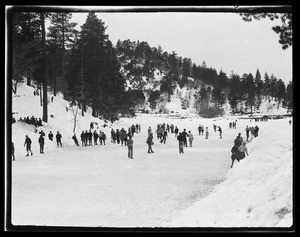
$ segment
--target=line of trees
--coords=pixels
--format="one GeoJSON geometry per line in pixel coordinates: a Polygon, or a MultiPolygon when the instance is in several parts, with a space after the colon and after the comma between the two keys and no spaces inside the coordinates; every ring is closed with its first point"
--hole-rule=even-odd
{"type": "Polygon", "coordinates": [[[160,90],[150,91],[148,97],[151,107],[155,108],[157,101],[169,100],[177,86],[196,90],[195,99],[195,105],[197,110],[201,115],[206,114],[214,115],[221,114],[224,104],[228,101],[233,113],[246,109],[254,110],[259,108],[264,98],[275,98],[279,107],[280,103],[289,108],[293,108],[292,100],[293,82],[285,85],[283,81],[266,72],[263,79],[258,68],[254,77],[251,73],[246,73],[240,76],[232,72],[229,77],[221,69],[218,74],[217,69],[207,66],[205,60],[201,65],[197,65],[189,58],[183,58],[177,55],[175,51],[170,53],[163,51],[161,47],[151,47],[147,42],[141,41],[119,40],[114,48],[109,39],[104,22],[91,11],[87,16],[86,21],[78,32],[75,28],[77,23],[71,22],[72,13],[66,12],[14,12],[12,19],[13,38],[12,49],[12,75],[15,83],[12,89],[16,94],[17,83],[27,78],[27,85],[34,84],[41,92],[41,106],[43,106],[43,121],[47,123],[47,89],[52,90],[55,96],[60,91],[66,99],[80,107],[83,115],[89,105],[91,107],[93,116],[114,120],[120,114],[134,114],[134,108],[145,102],[144,89],[147,84],[153,80],[155,71],[159,70],[163,76],[161,81],[155,82],[160,90]],[[126,78],[130,81],[131,87],[127,91],[126,78]],[[45,28],[45,21],[49,21],[49,28],[45,28]]]}
{"type": "Polygon", "coordinates": [[[43,121],[47,122],[48,117],[47,108],[47,89],[52,90],[55,96],[59,91],[63,94],[64,98],[70,101],[71,105],[78,104],[81,109],[83,116],[87,106],[92,107],[92,115],[97,117],[101,116],[107,119],[115,120],[119,114],[132,113],[132,109],[135,101],[131,99],[130,93],[127,93],[125,89],[126,82],[124,77],[120,74],[120,65],[114,48],[106,33],[106,27],[103,21],[97,18],[94,12],[90,12],[87,17],[86,21],[81,27],[80,31],[75,29],[77,23],[71,22],[72,13],[68,12],[13,12],[12,17],[13,38],[12,45],[12,51],[13,55],[12,60],[12,76],[15,82],[12,92],[16,93],[17,84],[27,78],[27,84],[35,86],[42,91],[41,96],[41,104],[43,107],[43,121]],[[47,20],[50,26],[46,30],[45,23],[47,20]]]}
{"type": "Polygon", "coordinates": [[[205,60],[201,65],[197,65],[189,58],[184,58],[177,56],[176,52],[169,53],[162,50],[161,45],[157,48],[149,46],[147,42],[132,41],[128,40],[121,41],[119,40],[116,46],[116,51],[121,64],[125,70],[124,75],[129,78],[133,78],[138,89],[142,90],[145,85],[143,77],[146,77],[148,82],[153,77],[155,69],[160,70],[164,75],[161,80],[159,90],[150,91],[148,100],[152,108],[156,107],[157,102],[163,98],[166,93],[169,101],[177,86],[182,88],[185,86],[190,89],[196,89],[195,100],[195,107],[199,114],[203,116],[216,116],[222,114],[224,105],[228,101],[233,113],[249,111],[252,112],[259,109],[263,100],[275,98],[278,108],[281,103],[288,109],[292,109],[292,93],[293,83],[289,82],[287,86],[282,80],[277,78],[271,73],[270,77],[266,71],[263,78],[258,68],[254,76],[250,73],[245,73],[241,76],[233,72],[229,77],[221,69],[218,74],[217,69],[207,66],[205,60]],[[188,80],[188,78],[193,78],[193,80],[188,80]]]}

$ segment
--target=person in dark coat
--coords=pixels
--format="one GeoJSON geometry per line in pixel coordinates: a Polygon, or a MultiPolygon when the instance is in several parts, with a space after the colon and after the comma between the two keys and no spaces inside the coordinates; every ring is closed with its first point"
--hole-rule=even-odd
{"type": "Polygon", "coordinates": [[[31,153],[31,157],[33,154],[31,150],[31,145],[32,141],[31,140],[28,136],[27,134],[25,137],[25,141],[24,146],[24,148],[26,144],[26,148],[27,154],[26,156],[29,156],[29,150],[31,153]]]}
{"type": "Polygon", "coordinates": [[[119,129],[116,129],[116,136],[117,144],[120,144],[120,133],[119,129]]]}
{"type": "Polygon", "coordinates": [[[85,139],[85,134],[83,130],[80,136],[82,144],[82,146],[86,146],[85,139]]]}
{"type": "Polygon", "coordinates": [[[53,133],[50,131],[48,135],[49,140],[53,141],[53,133]]]}
{"type": "Polygon", "coordinates": [[[92,145],[92,141],[93,135],[91,131],[92,130],[89,130],[88,135],[89,146],[90,145],[92,145]]]}
{"type": "Polygon", "coordinates": [[[185,130],[181,133],[183,141],[185,147],[189,147],[187,145],[187,139],[188,135],[186,131],[186,129],[183,129],[185,130]]]}
{"type": "Polygon", "coordinates": [[[218,126],[219,136],[220,134],[220,139],[222,139],[222,130],[220,126],[218,126]]]}
{"type": "Polygon", "coordinates": [[[12,150],[11,151],[12,160],[15,160],[15,149],[14,144],[12,141],[11,144],[12,148],[11,146],[12,150]]]}
{"type": "Polygon", "coordinates": [[[94,145],[97,145],[97,141],[99,136],[97,132],[95,131],[97,130],[94,130],[93,135],[94,141],[94,145]]]}
{"type": "Polygon", "coordinates": [[[105,145],[106,137],[106,135],[103,131],[102,133],[102,137],[103,145],[105,145]]]}
{"type": "Polygon", "coordinates": [[[77,146],[79,146],[78,140],[76,136],[76,135],[75,133],[72,137],[72,138],[77,146]]]}
{"type": "Polygon", "coordinates": [[[246,129],[246,141],[249,141],[249,135],[250,129],[247,124],[245,131],[246,129]]]}
{"type": "Polygon", "coordinates": [[[177,137],[177,135],[179,131],[180,130],[176,127],[178,126],[175,126],[174,133],[175,133],[175,137],[177,137]]]}
{"type": "Polygon", "coordinates": [[[149,131],[148,136],[146,143],[148,144],[148,153],[154,153],[154,151],[152,149],[152,145],[154,144],[153,141],[153,133],[150,129],[150,133],[149,131]]]}
{"type": "Polygon", "coordinates": [[[134,159],[133,158],[133,142],[132,137],[129,137],[128,141],[127,139],[128,154],[128,158],[134,159]]]}
{"type": "Polygon", "coordinates": [[[234,145],[238,147],[242,144],[243,140],[241,136],[241,133],[238,133],[238,135],[234,141],[234,145]]]}
{"type": "Polygon", "coordinates": [[[62,135],[58,132],[60,131],[57,131],[56,138],[57,145],[59,148],[59,144],[62,148],[62,144],[61,141],[62,135]]]}
{"type": "Polygon", "coordinates": [[[111,133],[111,141],[114,145],[116,142],[116,134],[114,130],[112,128],[111,133]]]}
{"type": "Polygon", "coordinates": [[[43,134],[40,134],[40,136],[38,140],[40,147],[40,154],[44,154],[44,144],[45,140],[43,134]]]}
{"type": "Polygon", "coordinates": [[[259,129],[257,125],[256,125],[254,129],[254,137],[257,137],[258,135],[258,133],[259,129]]]}
{"type": "Polygon", "coordinates": [[[85,146],[89,145],[88,144],[88,137],[89,135],[86,129],[85,134],[85,146]]]}
{"type": "Polygon", "coordinates": [[[178,142],[179,146],[179,153],[184,153],[183,146],[184,148],[184,141],[182,133],[179,133],[178,137],[177,135],[177,139],[179,143],[178,142]]]}
{"type": "Polygon", "coordinates": [[[160,142],[165,144],[166,143],[166,139],[168,136],[168,134],[166,130],[164,130],[162,136],[162,138],[160,142]]]}

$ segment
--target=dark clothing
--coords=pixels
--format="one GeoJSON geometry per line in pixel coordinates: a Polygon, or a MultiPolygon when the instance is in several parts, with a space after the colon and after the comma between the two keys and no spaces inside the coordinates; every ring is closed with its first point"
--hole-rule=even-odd
{"type": "Polygon", "coordinates": [[[184,143],[183,135],[181,134],[180,133],[177,137],[177,139],[179,143],[179,153],[184,153],[183,149],[184,143]]]}
{"type": "Polygon", "coordinates": [[[49,140],[53,141],[53,135],[54,134],[50,133],[48,135],[49,140]]]}
{"type": "Polygon", "coordinates": [[[24,147],[26,144],[27,157],[28,155],[28,151],[30,151],[31,153],[31,155],[33,155],[32,151],[31,150],[31,144],[32,142],[30,138],[28,136],[25,140],[24,147]]]}
{"type": "Polygon", "coordinates": [[[59,148],[59,144],[62,148],[61,138],[62,138],[61,134],[57,133],[56,138],[57,145],[59,148]]]}
{"type": "Polygon", "coordinates": [[[186,131],[184,131],[181,133],[182,137],[184,146],[187,147],[187,137],[188,135],[186,131]]]}
{"type": "Polygon", "coordinates": [[[148,136],[146,143],[148,144],[148,153],[154,153],[152,149],[152,145],[154,144],[153,141],[153,136],[148,136]]]}
{"type": "Polygon", "coordinates": [[[42,134],[41,134],[38,140],[38,141],[40,145],[40,153],[44,153],[44,138],[42,134]]]}
{"type": "Polygon", "coordinates": [[[130,139],[127,141],[128,151],[128,158],[134,159],[133,158],[133,141],[134,140],[130,139]]]}
{"type": "Polygon", "coordinates": [[[12,147],[11,153],[12,159],[15,160],[15,154],[14,156],[15,150],[14,144],[15,143],[11,142],[11,147],[12,145],[11,149],[12,147]]]}
{"type": "Polygon", "coordinates": [[[234,145],[238,147],[241,145],[242,141],[241,137],[239,136],[238,135],[234,141],[234,145]]]}

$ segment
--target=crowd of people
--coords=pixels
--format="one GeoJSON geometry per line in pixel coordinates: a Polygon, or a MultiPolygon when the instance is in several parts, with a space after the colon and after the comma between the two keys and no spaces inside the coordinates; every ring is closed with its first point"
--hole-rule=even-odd
{"type": "Polygon", "coordinates": [[[41,118],[38,119],[33,116],[32,115],[29,119],[29,116],[22,118],[20,117],[18,121],[28,123],[26,124],[34,125],[36,127],[43,126],[41,118]]]}
{"type": "MultiPolygon", "coordinates": [[[[191,131],[187,132],[185,128],[181,131],[179,131],[178,127],[171,124],[161,123],[163,124],[157,124],[155,132],[156,133],[157,139],[161,144],[166,144],[167,140],[169,134],[174,134],[178,142],[179,151],[180,155],[184,153],[184,148],[193,146],[194,137],[191,131]]],[[[112,127],[111,132],[111,144],[118,144],[128,147],[128,158],[133,159],[133,138],[135,134],[141,133],[141,124],[132,125],[126,130],[123,128],[114,130],[112,127]]],[[[246,145],[246,142],[250,142],[253,138],[258,136],[259,129],[257,125],[250,127],[247,125],[245,129],[246,133],[246,141],[243,140],[241,133],[238,134],[234,141],[234,145],[231,150],[232,154],[231,156],[232,162],[231,166],[232,168],[235,160],[239,161],[249,155],[246,145]]],[[[82,147],[97,145],[105,145],[107,138],[105,132],[101,130],[98,133],[95,129],[92,133],[92,128],[94,128],[93,123],[91,123],[89,132],[88,130],[82,131],[80,138],[82,147]]],[[[153,140],[154,134],[150,125],[148,129],[148,134],[146,142],[148,146],[148,153],[154,153],[153,148],[154,143],[153,140]]],[[[31,148],[32,141],[27,134],[25,137],[24,147],[26,147],[26,156],[33,155],[31,148]]],[[[40,131],[38,141],[40,148],[40,154],[44,154],[45,136],[47,135],[42,131],[40,131]]],[[[204,125],[199,125],[197,129],[200,137],[205,135],[205,139],[209,138],[208,126],[204,129],[204,125]]],[[[57,147],[62,147],[62,136],[58,130],[55,136],[57,147]]],[[[214,132],[219,131],[220,140],[222,137],[222,130],[220,126],[213,124],[213,128],[214,132]]],[[[76,134],[73,134],[72,138],[77,146],[80,146],[76,134]]],[[[48,139],[53,142],[54,135],[51,130],[48,134],[48,139]]],[[[13,141],[12,143],[12,159],[15,160],[14,150],[15,151],[13,141]]],[[[236,128],[236,122],[230,122],[230,128],[236,128]]],[[[32,121],[36,121],[33,116],[30,120],[27,116],[30,125],[32,121]]]]}

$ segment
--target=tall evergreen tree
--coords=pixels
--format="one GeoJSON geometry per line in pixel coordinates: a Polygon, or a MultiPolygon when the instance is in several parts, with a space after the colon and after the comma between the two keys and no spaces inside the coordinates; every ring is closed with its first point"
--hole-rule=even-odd
{"type": "Polygon", "coordinates": [[[66,66],[68,62],[66,52],[67,49],[70,49],[74,42],[77,32],[76,28],[77,23],[71,22],[70,21],[72,17],[72,13],[64,12],[57,13],[50,13],[50,25],[47,37],[48,39],[48,43],[50,47],[51,51],[51,55],[50,60],[51,65],[50,69],[52,69],[50,73],[51,77],[50,78],[53,84],[54,95],[56,95],[57,87],[57,80],[58,76],[61,79],[59,84],[64,95],[66,95],[66,82],[65,78],[66,66]]]}
{"type": "Polygon", "coordinates": [[[257,69],[254,81],[255,91],[255,97],[256,105],[256,109],[259,109],[262,102],[263,85],[263,82],[261,78],[261,73],[260,75],[259,69],[257,69]]]}

